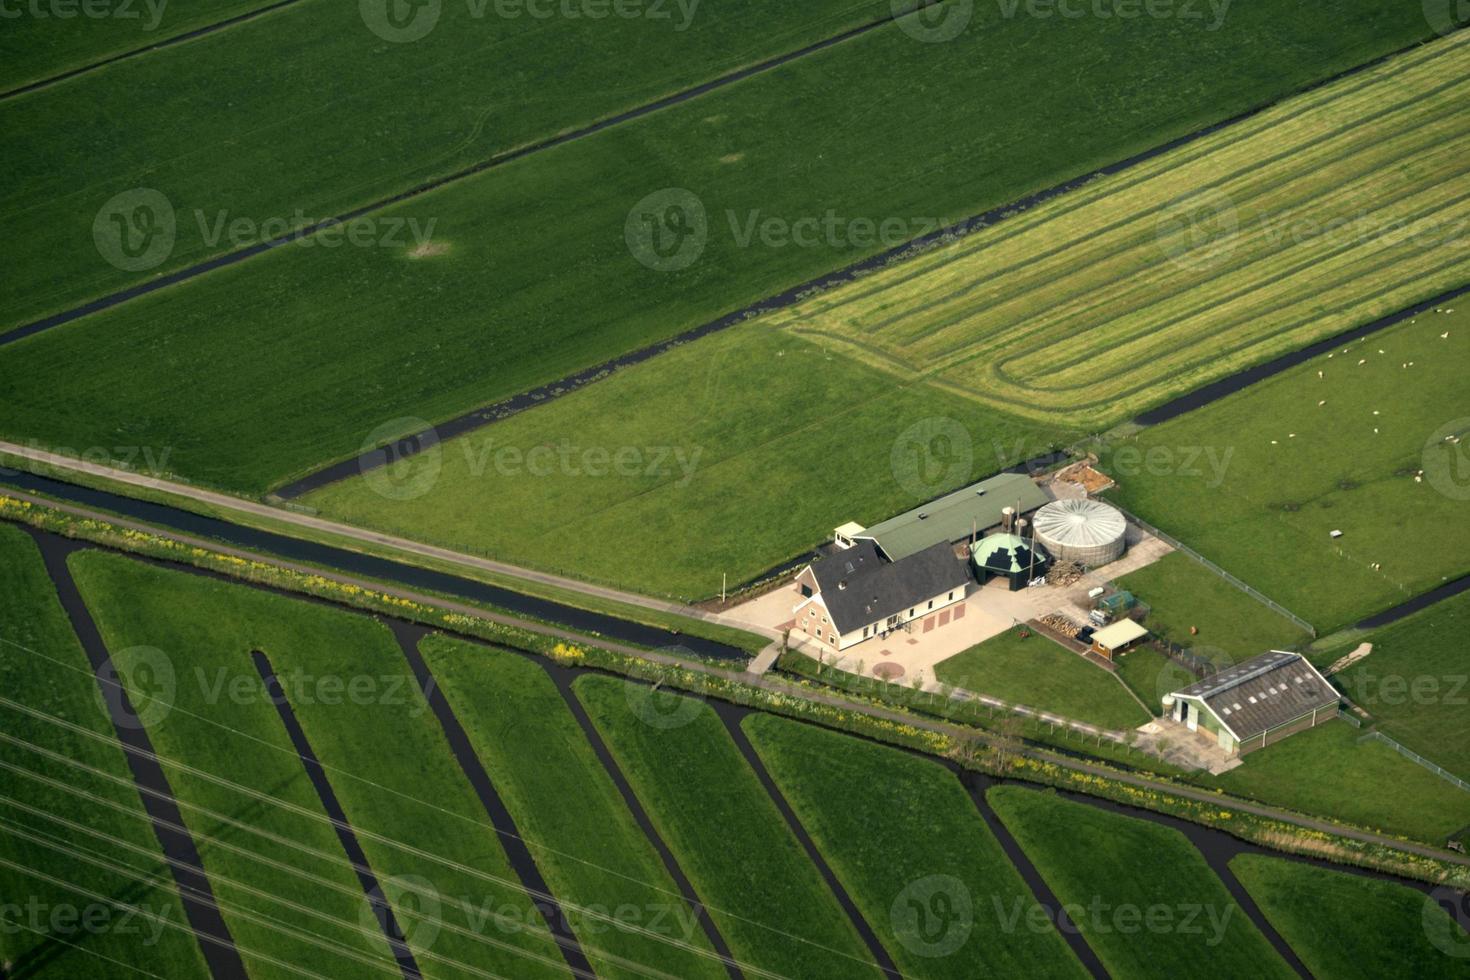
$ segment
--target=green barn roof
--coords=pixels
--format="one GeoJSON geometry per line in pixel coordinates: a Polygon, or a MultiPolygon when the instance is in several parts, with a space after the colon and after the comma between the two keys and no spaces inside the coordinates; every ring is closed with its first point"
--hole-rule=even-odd
{"type": "Polygon", "coordinates": [[[1003,508],[1010,506],[1022,515],[1049,502],[1050,498],[1037,484],[1024,474],[1004,473],[964,488],[866,529],[860,536],[873,539],[891,561],[899,561],[939,542],[954,542],[966,537],[975,529],[982,533],[1001,522],[1003,508]]]}

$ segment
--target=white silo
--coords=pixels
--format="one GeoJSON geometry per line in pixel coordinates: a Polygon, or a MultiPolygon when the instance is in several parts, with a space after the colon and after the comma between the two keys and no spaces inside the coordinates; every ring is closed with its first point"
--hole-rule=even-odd
{"type": "Polygon", "coordinates": [[[1055,559],[1078,561],[1089,567],[1098,567],[1118,559],[1125,550],[1126,521],[1118,510],[1100,501],[1089,499],[1063,499],[1046,504],[1036,512],[1033,525],[1035,537],[1055,559]]]}

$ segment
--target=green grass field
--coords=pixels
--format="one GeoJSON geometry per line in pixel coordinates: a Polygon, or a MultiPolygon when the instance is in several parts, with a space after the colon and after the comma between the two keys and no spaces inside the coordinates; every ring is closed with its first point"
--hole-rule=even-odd
{"type": "Polygon", "coordinates": [[[421,643],[422,653],[491,776],[552,890],[566,906],[575,905],[586,911],[568,911],[574,928],[585,943],[645,969],[629,968],[605,957],[592,957],[600,977],[644,977],[649,967],[680,977],[714,978],[726,975],[689,907],[620,796],[550,678],[540,666],[520,655],[433,635],[421,643]]]}
{"type": "MultiPolygon", "coordinates": [[[[950,44],[922,44],[892,26],[740,84],[445,188],[385,213],[388,217],[438,218],[433,240],[448,251],[411,261],[403,248],[283,249],[21,342],[3,357],[4,434],[81,448],[116,443],[173,447],[169,465],[179,475],[232,489],[256,492],[358,451],[383,425],[409,415],[437,421],[675,333],[879,250],[879,242],[849,234],[846,220],[898,221],[903,235],[994,207],[1291,92],[1302,85],[1429,34],[1421,12],[1365,0],[1322,0],[1307,7],[1239,6],[1217,31],[1198,21],[1088,18],[1065,24],[978,7],[972,27],[950,44]],[[709,221],[703,255],[683,271],[663,272],[638,264],[624,240],[631,212],[648,194],[679,187],[699,196],[709,221]],[[808,246],[745,238],[750,222],[822,222],[830,210],[841,233],[808,246]],[[74,372],[83,359],[97,370],[74,372]]],[[[5,228],[40,265],[15,269],[10,282],[53,288],[55,267],[89,240],[73,217],[63,244],[25,228],[5,228]]],[[[414,99],[398,99],[393,113],[361,127],[359,108],[330,107],[375,148],[388,130],[402,146],[423,135],[406,117],[437,118],[414,99]]],[[[189,129],[189,147],[226,146],[230,156],[268,152],[270,173],[291,171],[269,137],[233,144],[239,122],[221,113],[228,135],[189,129]]],[[[12,191],[30,201],[56,198],[24,175],[63,173],[63,187],[91,184],[40,151],[20,154],[12,191]]],[[[435,49],[421,42],[410,56],[473,117],[484,109],[459,95],[466,66],[447,59],[451,81],[436,81],[435,49]]],[[[49,117],[9,121],[6,128],[50,139],[49,117]]],[[[335,165],[306,167],[301,178],[347,186],[335,165]]],[[[90,146],[85,150],[137,184],[136,168],[90,146]]],[[[377,65],[359,97],[369,101],[393,73],[377,65]]],[[[271,105],[271,118],[294,132],[310,128],[271,105]]],[[[282,72],[279,84],[310,92],[309,79],[282,72]]],[[[375,153],[342,154],[369,159],[375,175],[388,169],[375,153]]],[[[538,64],[560,52],[553,44],[536,46],[538,64]]],[[[335,72],[338,60],[313,53],[312,63],[335,72]]],[[[44,305],[11,297],[8,311],[44,305]]],[[[328,143],[316,131],[310,153],[328,143]]]]}
{"type": "Polygon", "coordinates": [[[999,456],[1048,438],[1040,427],[1014,421],[933,389],[890,384],[880,372],[753,323],[689,344],[545,405],[443,445],[441,453],[400,463],[403,485],[433,479],[428,492],[414,499],[392,499],[376,492],[377,481],[349,479],[310,495],[305,501],[335,518],[537,567],[564,570],[637,590],[696,598],[719,593],[722,572],[733,586],[829,538],[832,528],[850,518],[871,524],[956,484],[1000,469],[999,456]],[[893,452],[911,426],[936,418],[954,419],[969,435],[972,460],[921,471],[893,452]],[[568,446],[570,466],[537,458],[568,446]],[[863,460],[834,479],[834,460],[863,460]],[[618,453],[630,453],[636,465],[614,468],[618,453]]]}
{"type": "Polygon", "coordinates": [[[1061,798],[1053,792],[999,785],[987,793],[989,800],[1071,916],[1108,971],[1115,977],[1161,977],[1182,974],[1221,976],[1288,977],[1295,975],[1236,904],[1193,844],[1175,830],[1061,798]]]}
{"type": "Polygon", "coordinates": [[[1470,781],[1470,685],[1470,656],[1464,640],[1470,633],[1470,594],[1463,594],[1434,605],[1424,611],[1363,638],[1373,643],[1372,654],[1332,678],[1352,701],[1370,711],[1385,734],[1470,781]]]}
{"type": "MultiPolygon", "coordinates": [[[[443,2],[430,34],[408,44],[384,40],[366,23],[377,4],[304,1],[251,22],[0,103],[12,178],[0,192],[0,230],[29,246],[16,255],[15,275],[0,284],[0,322],[9,327],[260,240],[259,230],[341,214],[512,150],[569,131],[887,14],[882,0],[824,0],[796,5],[769,0],[714,4],[662,3],[663,17],[536,17],[515,4],[443,2]],[[161,192],[174,213],[173,248],[139,258],[147,267],[118,268],[93,245],[93,221],[113,196],[142,187],[161,192]]],[[[451,211],[411,205],[401,212],[421,223],[397,236],[406,245],[387,248],[398,262],[420,233],[448,227],[451,211]]],[[[24,20],[6,23],[6,44],[36,54],[28,42],[48,25],[24,20]]],[[[182,16],[193,19],[192,4],[167,5],[158,35],[182,16]]],[[[75,17],[71,44],[109,22],[75,17]]],[[[291,259],[313,266],[310,250],[292,249],[291,259]]],[[[383,226],[365,236],[376,244],[389,229],[383,226]]]]}
{"type": "Polygon", "coordinates": [[[81,16],[80,5],[71,8],[71,16],[64,16],[67,5],[13,5],[7,9],[18,13],[7,17],[5,30],[0,35],[0,92],[6,92],[37,81],[96,64],[117,55],[138,50],[271,4],[274,0],[194,0],[181,7],[165,2],[120,2],[92,5],[106,16],[81,16]],[[61,11],[50,16],[25,16],[36,8],[44,12],[61,11]]]}
{"type": "Polygon", "coordinates": [[[651,694],[643,686],[590,674],[577,680],[574,688],[626,776],[738,960],[787,976],[842,978],[880,975],[861,939],[712,710],[697,700],[665,693],[651,694]]]}
{"type": "Polygon", "coordinates": [[[1179,538],[1325,632],[1392,605],[1470,570],[1470,522],[1464,521],[1466,434],[1470,434],[1470,377],[1463,369],[1470,346],[1470,306],[1452,306],[1454,313],[1429,313],[1313,360],[1205,408],[1148,429],[1114,447],[1103,465],[1120,483],[1111,496],[1138,515],[1179,538]]]}
{"type": "Polygon", "coordinates": [[[59,979],[146,968],[169,976],[203,978],[210,975],[188,923],[166,864],[101,701],[90,666],[59,603],[35,546],[21,530],[0,524],[0,696],[22,707],[0,706],[0,726],[6,738],[0,780],[0,890],[7,904],[0,936],[0,959],[9,975],[59,979]],[[103,929],[79,929],[76,921],[52,920],[51,911],[70,909],[102,916],[103,929]],[[40,751],[56,753],[72,763],[41,756],[40,751]],[[139,909],[134,916],[109,901],[139,909]],[[80,726],[90,735],[68,730],[65,724],[80,726]]]}
{"type": "Polygon", "coordinates": [[[1357,980],[1378,980],[1470,976],[1469,937],[1444,911],[1428,907],[1427,895],[1408,887],[1263,855],[1243,854],[1232,859],[1229,866],[1276,929],[1315,976],[1357,980]]]}
{"type": "Polygon", "coordinates": [[[1094,430],[1218,377],[1461,285],[1470,275],[1470,256],[1458,246],[1470,201],[1458,180],[1470,166],[1470,128],[1455,109],[1469,93],[1470,41],[1457,36],[1420,49],[1366,75],[1318,90],[1125,173],[1106,178],[1018,218],[785,311],[775,321],[909,377],[927,377],[1004,410],[1094,430]]]}
{"type": "Polygon", "coordinates": [[[108,553],[88,550],[70,558],[72,571],[166,772],[242,958],[255,976],[292,977],[291,971],[265,961],[264,956],[327,975],[340,971],[393,969],[386,940],[362,926],[363,892],[248,656],[253,642],[294,642],[298,618],[255,617],[246,612],[253,591],[161,569],[108,553]],[[221,785],[205,776],[225,778],[234,785],[221,785]]]}
{"type": "MultiPolygon", "coordinates": [[[[1184,647],[1221,667],[1243,661],[1269,650],[1297,648],[1311,638],[1305,631],[1260,602],[1222,581],[1219,577],[1185,555],[1175,552],[1148,566],[1119,578],[1116,583],[1150,606],[1147,625],[1154,635],[1184,647]]],[[[1193,676],[1155,649],[1143,645],[1118,656],[1119,675],[1156,715],[1162,711],[1160,700],[1164,694],[1193,682],[1193,676]]]]}
{"type": "Polygon", "coordinates": [[[1342,721],[1335,721],[1292,736],[1244,757],[1243,765],[1218,777],[1196,776],[1197,782],[1232,794],[1436,844],[1470,824],[1470,795],[1376,740],[1358,741],[1364,733],[1342,721]]]}
{"type": "MultiPolygon", "coordinates": [[[[265,651],[376,875],[396,908],[421,969],[435,977],[472,976],[474,969],[519,977],[563,976],[566,965],[512,871],[488,817],[449,749],[441,728],[416,689],[409,667],[388,630],[368,617],[91,551],[74,563],[87,580],[87,594],[114,652],[147,644],[171,656],[178,680],[175,708],[153,727],[160,750],[210,773],[249,783],[268,798],[285,799],[319,815],[322,810],[250,658],[251,650],[265,651]]],[[[289,841],[309,841],[341,863],[318,862],[277,846],[273,855],[351,887],[301,900],[360,931],[365,900],[331,827],[234,792],[201,785],[198,792],[218,801],[213,807],[253,824],[274,828],[289,841]]],[[[386,947],[370,918],[372,935],[358,940],[386,947]]]]}
{"type": "Polygon", "coordinates": [[[1013,629],[939,663],[935,668],[936,678],[943,683],[1111,729],[1129,730],[1149,721],[1149,715],[1107,670],[1091,663],[1044,636],[1034,633],[1024,639],[1013,629]]]}
{"type": "Polygon", "coordinates": [[[904,975],[965,980],[980,976],[1080,977],[1085,973],[1054,927],[1007,929],[1006,913],[1019,911],[1023,921],[1036,902],[955,776],[937,763],[845,735],[769,715],[752,714],[741,724],[795,812],[904,975]],[[948,901],[955,918],[933,921],[926,910],[948,901]]]}

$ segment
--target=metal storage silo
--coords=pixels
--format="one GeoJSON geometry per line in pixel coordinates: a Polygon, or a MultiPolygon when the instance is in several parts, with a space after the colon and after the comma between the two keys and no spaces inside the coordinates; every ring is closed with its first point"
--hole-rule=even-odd
{"type": "Polygon", "coordinates": [[[1126,521],[1118,510],[1100,501],[1089,499],[1063,499],[1046,504],[1036,512],[1033,525],[1035,537],[1055,559],[1078,561],[1089,567],[1099,567],[1115,560],[1123,554],[1125,547],[1126,521]]]}

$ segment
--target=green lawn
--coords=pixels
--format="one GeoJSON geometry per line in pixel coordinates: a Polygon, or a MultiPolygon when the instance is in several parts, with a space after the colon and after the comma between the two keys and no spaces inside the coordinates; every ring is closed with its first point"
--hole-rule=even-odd
{"type": "MultiPolygon", "coordinates": [[[[1000,8],[978,4],[970,28],[949,44],[922,44],[893,25],[756,78],[442,189],[386,212],[386,217],[437,219],[433,239],[448,251],[412,261],[405,247],[285,248],[20,343],[5,353],[5,435],[80,448],[118,443],[173,447],[169,466],[192,480],[257,492],[389,435],[379,427],[409,415],[436,421],[696,325],[881,249],[864,225],[888,222],[894,239],[997,206],[1217,121],[1430,33],[1420,9],[1363,0],[1319,0],[1311,5],[1237,5],[1225,20],[1004,17],[1000,8]],[[624,236],[648,195],[679,187],[700,198],[709,223],[702,255],[683,271],[657,271],[635,261],[624,236]],[[746,232],[770,218],[801,226],[801,242],[746,232]],[[832,213],[838,233],[806,234],[832,213]]],[[[26,134],[9,183],[8,238],[26,242],[5,308],[20,317],[118,279],[94,258],[86,290],[58,270],[89,251],[90,222],[109,191],[149,181],[188,209],[328,208],[365,182],[406,169],[401,150],[427,141],[453,161],[484,156],[487,142],[568,122],[551,108],[623,88],[626,62],[660,58],[653,44],[610,35],[589,48],[582,33],[555,31],[526,45],[538,66],[561,57],[577,66],[544,100],[506,83],[527,51],[517,45],[474,47],[477,33],[441,27],[419,44],[374,49],[369,78],[341,77],[350,11],[336,6],[317,29],[292,32],[286,51],[272,32],[231,33],[232,57],[243,58],[270,123],[243,138],[236,113],[180,113],[177,100],[145,98],[148,85],[117,86],[131,108],[142,104],[168,135],[66,150],[107,170],[105,182],[49,149],[60,110],[38,98],[6,118],[6,131],[26,134]],[[169,172],[189,175],[180,186],[139,169],[181,143],[193,154],[169,172]],[[297,192],[258,207],[226,187],[273,187],[287,173],[297,192]],[[350,92],[342,101],[298,112],[291,93],[350,92]],[[230,181],[194,158],[210,153],[230,161],[230,181]],[[456,106],[446,120],[422,94],[440,91],[456,106]],[[274,67],[296,49],[312,51],[287,73],[274,67]],[[61,213],[34,203],[74,194],[61,213]],[[286,146],[305,147],[310,159],[298,167],[286,146]],[[407,86],[398,73],[410,61],[418,72],[407,86]],[[496,119],[486,102],[515,116],[496,119]]],[[[190,74],[162,57],[148,62],[160,88],[203,89],[235,65],[190,74]]],[[[734,22],[707,39],[715,49],[751,32],[734,22]]]]}
{"type": "MultiPolygon", "coordinates": [[[[1464,639],[1470,634],[1470,594],[1462,594],[1434,605],[1411,617],[1361,638],[1373,643],[1372,654],[1332,678],[1350,699],[1372,713],[1385,734],[1470,781],[1470,685],[1470,651],[1464,639]]],[[[1355,643],[1340,652],[1349,653],[1355,643]]]]}
{"type": "MultiPolygon", "coordinates": [[[[570,920],[589,952],[595,947],[615,957],[681,977],[722,977],[726,975],[690,908],[620,796],[549,676],[538,664],[522,656],[436,635],[425,639],[419,646],[517,824],[551,889],[565,904],[575,904],[585,911],[568,910],[570,920]]],[[[646,973],[593,954],[592,961],[601,977],[644,977],[646,973]]]]}
{"type": "Polygon", "coordinates": [[[1358,741],[1364,733],[1343,721],[1335,721],[1289,737],[1243,757],[1243,765],[1218,777],[1198,776],[1197,781],[1225,792],[1438,844],[1470,823],[1470,795],[1376,740],[1358,741]]]}
{"type": "Polygon", "coordinates": [[[719,593],[722,572],[734,586],[827,539],[836,525],[852,518],[869,524],[928,499],[953,484],[995,471],[1000,447],[1033,446],[1050,434],[926,386],[893,386],[882,373],[804,341],[753,323],[689,344],[543,406],[445,444],[441,452],[404,463],[404,481],[433,480],[427,492],[413,499],[389,499],[361,479],[342,481],[306,499],[332,517],[542,568],[560,570],[642,591],[697,598],[719,593]],[[890,464],[891,449],[911,426],[935,418],[953,419],[967,431],[972,447],[951,471],[946,465],[901,481],[890,464]],[[816,460],[867,459],[870,465],[852,467],[838,480],[816,460]],[[570,465],[545,465],[540,447],[568,447],[570,465]],[[636,454],[637,465],[612,466],[619,452],[636,454]]]}
{"type": "MultiPolygon", "coordinates": [[[[71,7],[71,17],[13,15],[0,34],[0,92],[7,92],[26,84],[97,63],[126,52],[135,51],[271,4],[275,0],[193,0],[183,5],[161,2],[120,2],[92,5],[109,16],[78,16],[81,6],[71,7]]],[[[17,11],[66,11],[67,5],[38,4],[33,6],[16,4],[7,9],[17,11]]]]}
{"type": "Polygon", "coordinates": [[[1026,918],[1038,904],[985,824],[957,778],[940,764],[852,737],[770,715],[752,714],[741,723],[785,797],[904,975],[965,980],[981,976],[1081,977],[1085,972],[1051,924],[1032,925],[1026,918]],[[927,910],[947,902],[954,918],[936,921],[927,910]],[[1028,928],[1007,929],[1007,914],[1019,913],[1028,928]]]}
{"type": "Polygon", "coordinates": [[[0,727],[7,740],[19,740],[77,763],[50,760],[14,741],[5,741],[0,779],[0,894],[7,904],[0,934],[0,959],[9,975],[57,979],[121,973],[114,965],[179,977],[207,977],[209,973],[188,923],[111,724],[103,709],[90,666],[58,601],[37,549],[25,533],[8,524],[0,524],[0,695],[30,710],[58,717],[101,738],[66,730],[60,723],[0,705],[0,727]],[[81,930],[74,921],[52,928],[51,910],[96,908],[105,928],[81,930]],[[137,917],[77,889],[139,908],[137,917]],[[87,862],[93,855],[122,869],[112,871],[87,862]],[[45,785],[27,772],[62,784],[69,789],[45,785]],[[24,869],[32,869],[58,881],[47,881],[24,869]],[[36,913],[23,907],[34,900],[36,913]]]}
{"type": "Polygon", "coordinates": [[[1290,945],[1314,975],[1339,980],[1378,980],[1470,976],[1470,938],[1445,912],[1430,906],[1428,896],[1404,885],[1337,872],[1297,862],[1255,854],[1242,854],[1231,860],[1230,867],[1274,927],[1290,945]]]}
{"type": "MultiPolygon", "coordinates": [[[[308,857],[281,844],[258,843],[256,848],[347,888],[344,893],[318,886],[297,900],[344,923],[358,943],[387,949],[375,927],[367,937],[360,932],[365,901],[331,827],[320,820],[321,808],[249,655],[254,650],[266,652],[376,874],[395,906],[419,965],[429,977],[470,976],[463,964],[514,977],[563,976],[566,968],[556,944],[531,932],[545,928],[517,881],[484,809],[449,750],[441,728],[423,701],[400,649],[385,627],[366,616],[93,551],[74,560],[113,651],[133,651],[143,644],[166,652],[177,676],[175,708],[151,728],[160,752],[308,810],[310,818],[180,774],[175,784],[213,808],[329,854],[333,860],[308,857]]],[[[252,948],[281,951],[281,958],[296,964],[326,961],[323,976],[352,970],[315,951],[290,949],[278,938],[253,934],[252,948]]],[[[270,873],[265,889],[287,894],[296,883],[280,871],[249,865],[229,868],[230,877],[270,873]]],[[[114,653],[123,664],[142,656],[114,653]]],[[[292,924],[313,922],[290,914],[292,924]]]]}
{"type": "MultiPolygon", "coordinates": [[[[266,599],[263,593],[158,568],[105,552],[90,550],[73,555],[69,564],[159,755],[203,861],[226,922],[252,975],[289,978],[297,974],[264,961],[265,956],[326,976],[394,968],[383,936],[363,930],[364,895],[290,741],[252,666],[248,651],[259,641],[274,647],[285,633],[294,643],[301,617],[252,616],[237,603],[236,591],[266,599]],[[233,786],[216,785],[208,776],[231,780],[233,786]]],[[[322,638],[302,631],[301,640],[322,638]]]]}
{"type": "Polygon", "coordinates": [[[1046,880],[1109,972],[1116,978],[1163,977],[1176,975],[1290,977],[1294,974],[1233,900],[1193,844],[1176,830],[1062,798],[1054,793],[1005,784],[989,790],[988,799],[1046,880]]]}
{"type": "MultiPolygon", "coordinates": [[[[176,45],[0,104],[0,130],[6,133],[10,181],[0,191],[0,231],[27,244],[0,288],[0,322],[8,327],[282,233],[288,224],[323,220],[487,160],[871,21],[890,9],[882,0],[818,0],[798,5],[766,0],[716,4],[665,2],[662,17],[534,17],[525,4],[441,2],[431,33],[409,44],[386,41],[367,25],[372,12],[383,13],[387,0],[345,3],[305,0],[285,9],[186,44],[176,45]],[[161,192],[174,214],[172,247],[142,254],[143,268],[118,268],[93,245],[94,220],[113,196],[140,188],[161,192]]],[[[67,45],[79,48],[110,25],[114,41],[172,33],[174,26],[252,5],[238,0],[167,4],[160,28],[147,36],[131,21],[74,18],[64,22],[8,19],[0,53],[24,52],[20,70],[36,61],[38,41],[71,29],[67,45]]],[[[413,206],[403,212],[421,223],[395,236],[413,247],[416,234],[448,230],[454,207],[413,206]]],[[[379,226],[366,235],[367,249],[339,243],[336,251],[381,251],[379,226]]],[[[310,260],[313,250],[290,248],[288,262],[310,260]]],[[[159,0],[131,0],[140,11],[159,0]]],[[[403,246],[385,249],[401,259],[403,246]]]]}
{"type": "Polygon", "coordinates": [[[861,939],[711,709],[695,700],[665,693],[651,694],[640,685],[588,674],[578,679],[574,688],[629,781],[738,960],[785,976],[843,978],[880,975],[861,939]]]}
{"type": "Polygon", "coordinates": [[[1034,633],[1023,639],[1015,628],[937,664],[934,672],[939,682],[1108,728],[1123,730],[1132,729],[1149,721],[1149,715],[1108,671],[1067,650],[1045,636],[1034,633]]]}
{"type": "Polygon", "coordinates": [[[1175,535],[1326,633],[1470,570],[1470,522],[1464,521],[1466,441],[1444,443],[1445,437],[1470,435],[1470,376],[1464,369],[1470,346],[1470,305],[1448,314],[1432,312],[1309,362],[1212,405],[1150,429],[1115,447],[1103,466],[1120,482],[1115,498],[1138,515],[1175,535]]]}

